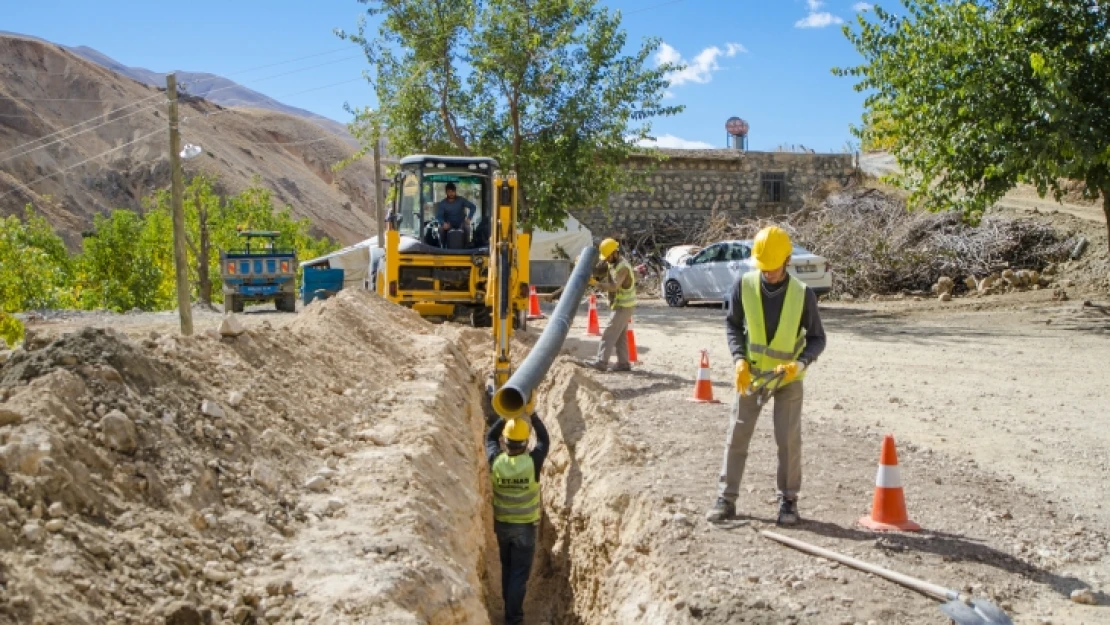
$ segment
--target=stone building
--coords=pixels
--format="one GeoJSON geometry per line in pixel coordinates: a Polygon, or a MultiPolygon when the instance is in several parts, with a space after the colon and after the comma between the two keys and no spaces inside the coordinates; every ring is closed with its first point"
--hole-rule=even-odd
{"type": "Polygon", "coordinates": [[[597,236],[613,236],[627,238],[650,226],[668,225],[684,229],[699,227],[711,214],[726,212],[734,219],[789,213],[803,207],[805,196],[824,181],[834,180],[844,184],[855,170],[854,156],[850,154],[829,154],[739,151],[734,149],[696,150],[662,149],[665,161],[653,163],[642,157],[633,157],[628,166],[638,168],[653,167],[647,179],[648,190],[617,193],[611,196],[609,215],[597,208],[574,212],[575,216],[597,236]]]}

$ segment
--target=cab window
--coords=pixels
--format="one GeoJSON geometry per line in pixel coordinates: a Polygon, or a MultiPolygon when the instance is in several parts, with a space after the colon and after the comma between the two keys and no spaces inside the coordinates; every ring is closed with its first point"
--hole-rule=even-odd
{"type": "Polygon", "coordinates": [[[418,236],[422,226],[420,212],[418,174],[414,171],[409,171],[403,179],[399,210],[400,222],[398,230],[405,233],[414,234],[418,236]]]}

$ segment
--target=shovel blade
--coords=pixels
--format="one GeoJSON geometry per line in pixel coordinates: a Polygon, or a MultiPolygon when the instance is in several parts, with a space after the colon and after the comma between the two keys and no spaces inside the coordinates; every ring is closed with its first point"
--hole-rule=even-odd
{"type": "Polygon", "coordinates": [[[940,610],[958,625],[1013,625],[1011,618],[992,602],[981,599],[972,599],[971,606],[959,600],[953,600],[941,605],[940,610]]]}

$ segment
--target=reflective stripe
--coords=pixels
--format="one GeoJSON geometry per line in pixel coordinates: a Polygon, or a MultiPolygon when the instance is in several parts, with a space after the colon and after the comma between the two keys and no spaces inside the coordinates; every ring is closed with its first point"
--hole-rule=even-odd
{"type": "Polygon", "coordinates": [[[785,352],[774,350],[767,346],[754,344],[749,345],[749,351],[753,353],[765,355],[776,359],[793,361],[798,357],[805,346],[804,329],[803,330],[803,336],[799,337],[793,352],[785,352]]]}
{"type": "Polygon", "coordinates": [[[697,373],[696,380],[700,381],[703,380],[710,380],[710,373],[708,368],[699,367],[697,373]]]}
{"type": "Polygon", "coordinates": [[[496,495],[498,500],[513,503],[527,503],[536,498],[534,493],[523,492],[522,494],[518,495],[505,494],[504,492],[500,492],[496,495]]]}
{"type": "Polygon", "coordinates": [[[512,507],[494,506],[496,516],[522,515],[520,516],[530,515],[538,511],[538,504],[526,507],[512,507]]]}
{"type": "Polygon", "coordinates": [[[883,488],[901,488],[902,484],[899,467],[896,465],[880,465],[878,469],[876,480],[876,486],[883,488]]]}

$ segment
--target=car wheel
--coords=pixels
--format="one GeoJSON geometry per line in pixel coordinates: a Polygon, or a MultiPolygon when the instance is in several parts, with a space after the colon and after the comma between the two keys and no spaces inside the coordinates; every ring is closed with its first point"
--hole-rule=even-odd
{"type": "Polygon", "coordinates": [[[684,297],[681,286],[677,280],[670,280],[665,284],[664,291],[665,300],[670,307],[686,307],[687,301],[684,297]]]}

